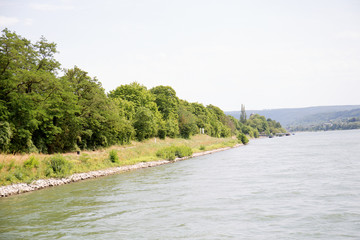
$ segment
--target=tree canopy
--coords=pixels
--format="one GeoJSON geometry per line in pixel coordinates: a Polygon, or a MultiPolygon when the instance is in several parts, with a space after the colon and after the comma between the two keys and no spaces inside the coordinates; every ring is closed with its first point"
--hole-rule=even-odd
{"type": "Polygon", "coordinates": [[[199,103],[190,103],[177,97],[175,90],[169,86],[159,86],[149,89],[139,83],[123,84],[106,94],[100,82],[85,71],[76,66],[70,69],[61,69],[61,65],[55,58],[57,51],[55,43],[48,42],[43,36],[35,44],[8,29],[4,29],[0,38],[0,152],[10,153],[23,152],[40,152],[45,153],[64,152],[82,149],[93,149],[118,144],[126,144],[133,140],[141,141],[153,137],[181,137],[188,138],[204,129],[205,134],[215,137],[227,137],[241,133],[257,136],[256,132],[273,132],[280,127],[278,123],[267,120],[263,117],[255,116],[247,120],[245,115],[241,121],[227,115],[219,108],[212,105],[205,106],[199,103]]]}

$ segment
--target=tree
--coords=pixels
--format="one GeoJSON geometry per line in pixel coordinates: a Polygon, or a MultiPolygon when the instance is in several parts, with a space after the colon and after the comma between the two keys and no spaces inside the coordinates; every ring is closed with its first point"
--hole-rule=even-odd
{"type": "Polygon", "coordinates": [[[238,120],[232,116],[226,116],[226,124],[224,125],[228,126],[231,131],[231,135],[237,135],[238,131],[239,128],[240,130],[239,124],[239,120],[238,120]]]}
{"type": "Polygon", "coordinates": [[[247,125],[251,127],[255,130],[255,128],[258,132],[263,133],[267,132],[269,130],[269,126],[268,122],[264,116],[260,116],[259,114],[255,114],[251,115],[247,122],[247,125]]]}
{"type": "Polygon", "coordinates": [[[241,109],[240,122],[244,124],[246,123],[247,119],[245,108],[245,105],[241,104],[241,109]]]}
{"type": "Polygon", "coordinates": [[[10,141],[12,136],[12,132],[10,126],[8,122],[0,122],[0,151],[7,152],[9,147],[10,141]]]}
{"type": "MultiPolygon", "coordinates": [[[[161,125],[161,114],[158,110],[158,106],[155,102],[155,96],[144,86],[138,83],[134,82],[126,85],[121,85],[114,90],[109,92],[108,96],[113,99],[121,99],[117,101],[119,101],[124,108],[124,113],[127,117],[132,123],[135,130],[135,135],[138,140],[142,140],[156,135],[158,133],[158,129],[162,129],[160,125],[161,125]],[[139,113],[140,112],[152,115],[151,123],[147,124],[147,119],[142,119],[145,121],[143,122],[139,113]],[[146,126],[150,127],[152,129],[145,129],[146,126]],[[147,111],[144,108],[148,109],[151,113],[151,114],[147,111]],[[134,116],[134,111],[136,113],[134,116]],[[136,131],[141,131],[139,133],[136,131]]],[[[143,116],[145,118],[148,116],[143,116]]]]}
{"type": "Polygon", "coordinates": [[[21,152],[38,151],[34,144],[33,133],[38,130],[47,107],[49,101],[54,97],[55,93],[59,90],[56,75],[60,65],[54,58],[56,51],[56,43],[48,43],[43,36],[37,43],[33,44],[28,40],[7,29],[3,29],[0,39],[0,110],[2,114],[1,120],[6,121],[10,124],[12,135],[9,145],[9,151],[16,152],[21,152]]]}
{"type": "Polygon", "coordinates": [[[179,114],[179,125],[180,135],[184,138],[190,138],[190,136],[197,133],[197,129],[195,116],[183,106],[180,106],[178,116],[179,114]]]}
{"type": "Polygon", "coordinates": [[[145,107],[149,109],[153,112],[157,112],[158,110],[157,106],[155,102],[155,96],[149,91],[148,91],[146,87],[136,82],[132,82],[134,83],[119,86],[114,90],[110,91],[109,96],[109,97],[114,98],[120,98],[124,100],[126,100],[133,103],[136,110],[141,107],[145,107]]]}
{"type": "Polygon", "coordinates": [[[48,42],[43,36],[34,43],[4,28],[0,37],[0,152],[37,152],[48,153],[63,152],[81,149],[94,149],[111,145],[128,143],[133,139],[141,140],[156,136],[163,138],[180,136],[187,138],[199,132],[199,128],[204,128],[206,134],[216,137],[226,137],[242,132],[251,136],[257,136],[259,131],[271,132],[284,131],[278,122],[256,115],[247,120],[244,104],[242,108],[241,122],[225,115],[221,109],[212,105],[205,106],[198,103],[190,103],[178,98],[174,89],[168,86],[157,86],[150,90],[136,82],[118,87],[107,95],[100,82],[78,67],[63,70],[64,75],[59,77],[60,63],[54,58],[57,52],[55,43],[48,42]]]}
{"type": "MultiPolygon", "coordinates": [[[[119,133],[121,127],[118,124],[120,117],[116,104],[110,99],[108,99],[100,82],[95,78],[88,77],[88,73],[75,66],[73,69],[66,70],[63,80],[68,82],[72,92],[77,100],[77,106],[79,110],[77,114],[78,122],[80,129],[78,140],[78,145],[82,148],[88,148],[93,149],[99,146],[108,146],[117,143],[120,139],[115,135],[119,133]]],[[[124,140],[120,140],[120,142],[124,142],[124,140]]]]}
{"type": "Polygon", "coordinates": [[[137,111],[135,118],[134,127],[136,131],[136,136],[137,140],[141,141],[148,138],[155,136],[157,133],[157,128],[156,121],[155,121],[153,113],[148,109],[144,107],[140,107],[137,111]]]}
{"type": "Polygon", "coordinates": [[[220,108],[213,105],[208,105],[207,108],[209,111],[209,121],[212,126],[212,135],[210,136],[219,137],[228,137],[231,135],[231,131],[230,126],[226,125],[229,124],[228,119],[224,113],[220,108]]]}
{"type": "Polygon", "coordinates": [[[168,119],[171,113],[172,114],[176,114],[178,110],[179,104],[179,100],[174,89],[168,86],[158,86],[153,88],[149,91],[155,96],[155,103],[157,104],[158,108],[164,119],[168,119]]]}
{"type": "Polygon", "coordinates": [[[178,113],[170,113],[168,117],[165,121],[166,136],[173,138],[177,137],[179,134],[179,123],[178,119],[179,119],[178,113]]]}

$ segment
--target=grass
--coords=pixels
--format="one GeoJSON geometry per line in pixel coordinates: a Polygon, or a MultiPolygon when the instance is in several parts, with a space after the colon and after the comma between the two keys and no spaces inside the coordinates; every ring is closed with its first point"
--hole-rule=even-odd
{"type": "Polygon", "coordinates": [[[79,155],[76,153],[69,153],[52,155],[42,154],[19,154],[15,155],[7,154],[0,154],[0,186],[15,183],[25,182],[29,183],[37,179],[43,179],[51,177],[64,177],[76,173],[85,172],[127,165],[132,165],[141,162],[145,162],[161,160],[167,157],[160,152],[168,151],[165,149],[176,149],[171,155],[169,160],[174,152],[176,157],[181,156],[186,156],[193,153],[212,150],[220,148],[233,146],[238,143],[237,139],[231,138],[215,138],[205,135],[197,135],[189,139],[182,139],[178,138],[174,139],[169,138],[163,139],[151,139],[141,142],[132,142],[131,144],[123,146],[119,145],[108,148],[95,151],[84,151],[79,155]]]}

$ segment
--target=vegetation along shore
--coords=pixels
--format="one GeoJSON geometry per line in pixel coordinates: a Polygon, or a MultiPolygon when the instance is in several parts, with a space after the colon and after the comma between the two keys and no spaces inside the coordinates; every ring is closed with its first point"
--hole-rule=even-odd
{"type": "Polygon", "coordinates": [[[249,138],[256,138],[262,135],[271,135],[287,131],[278,122],[256,114],[247,117],[243,105],[240,120],[225,114],[219,107],[190,102],[178,98],[174,89],[169,86],[157,86],[150,89],[136,82],[121,85],[107,94],[98,80],[76,66],[70,69],[62,69],[60,63],[54,58],[57,52],[55,43],[48,42],[43,36],[35,43],[5,28],[0,39],[0,186],[6,186],[11,184],[24,183],[30,184],[40,179],[63,178],[76,174],[139,164],[162,160],[170,161],[179,158],[190,156],[195,152],[234,146],[240,142],[246,144],[249,138]]]}

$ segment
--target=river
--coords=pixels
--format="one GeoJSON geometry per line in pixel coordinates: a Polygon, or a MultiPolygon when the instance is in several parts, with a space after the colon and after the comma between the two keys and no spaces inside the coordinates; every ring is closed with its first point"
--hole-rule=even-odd
{"type": "Polygon", "coordinates": [[[268,239],[360,239],[360,130],[345,131],[298,133],[294,136],[254,140],[248,145],[217,153],[157,167],[144,169],[42,190],[6,198],[0,199],[0,239],[268,239]]]}

